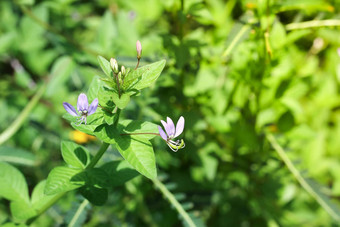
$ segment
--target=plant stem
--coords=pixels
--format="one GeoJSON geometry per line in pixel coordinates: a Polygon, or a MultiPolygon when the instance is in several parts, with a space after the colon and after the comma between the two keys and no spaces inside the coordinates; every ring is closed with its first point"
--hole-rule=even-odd
{"type": "Polygon", "coordinates": [[[115,121],[113,126],[116,128],[117,128],[118,123],[121,111],[121,109],[117,108],[117,110],[115,116],[115,121]]]}
{"type": "Polygon", "coordinates": [[[36,105],[44,93],[46,88],[46,84],[43,84],[38,90],[30,101],[25,107],[19,115],[5,131],[0,134],[0,145],[2,144],[14,135],[22,125],[26,119],[29,115],[32,110],[36,105]]]}
{"type": "Polygon", "coordinates": [[[76,225],[76,223],[79,219],[80,216],[86,207],[89,203],[90,202],[86,199],[85,198],[83,202],[82,202],[77,210],[77,211],[74,215],[69,224],[68,227],[72,227],[77,226],[79,225],[76,225]]]}
{"type": "Polygon", "coordinates": [[[289,30],[304,29],[316,27],[320,27],[335,26],[340,26],[340,20],[338,19],[330,19],[328,20],[317,20],[302,22],[295,23],[291,23],[286,25],[286,29],[289,30]]]}
{"type": "Polygon", "coordinates": [[[271,145],[277,153],[281,159],[302,187],[320,204],[336,221],[340,221],[340,214],[336,213],[332,208],[316,191],[307,181],[295,167],[294,165],[286,154],[282,147],[280,146],[275,138],[272,134],[267,134],[266,136],[271,145]]]}
{"type": "Polygon", "coordinates": [[[109,144],[104,142],[103,143],[100,148],[99,150],[93,158],[89,164],[86,168],[87,169],[93,168],[97,163],[103,155],[109,146],[109,144]]]}
{"type": "Polygon", "coordinates": [[[165,186],[162,182],[157,179],[152,179],[153,183],[159,188],[162,193],[169,201],[175,208],[178,212],[183,218],[188,225],[190,227],[196,227],[196,226],[193,221],[190,217],[188,213],[184,210],[180,203],[178,202],[174,196],[165,186]]]}
{"type": "Polygon", "coordinates": [[[27,220],[26,224],[29,225],[33,223],[36,219],[48,209],[55,204],[58,200],[64,196],[67,192],[62,192],[55,195],[55,196],[50,199],[50,200],[37,210],[37,215],[32,218],[28,220],[27,220]]]}
{"type": "MultiPolygon", "coordinates": [[[[32,223],[42,214],[48,209],[55,204],[58,200],[64,196],[67,192],[64,192],[57,194],[53,197],[45,204],[37,210],[37,215],[34,217],[28,220],[27,220],[26,224],[29,225],[32,223]]],[[[97,153],[86,168],[86,169],[93,168],[97,163],[105,152],[109,146],[109,144],[107,143],[103,143],[97,153]]]]}
{"type": "Polygon", "coordinates": [[[137,58],[137,64],[135,68],[136,71],[138,67],[140,62],[140,58],[137,58]]]}
{"type": "Polygon", "coordinates": [[[144,135],[142,134],[147,135],[149,135],[147,134],[159,136],[161,135],[158,133],[150,133],[152,132],[148,133],[147,132],[145,133],[125,133],[119,134],[123,136],[128,135],[144,135]]]}

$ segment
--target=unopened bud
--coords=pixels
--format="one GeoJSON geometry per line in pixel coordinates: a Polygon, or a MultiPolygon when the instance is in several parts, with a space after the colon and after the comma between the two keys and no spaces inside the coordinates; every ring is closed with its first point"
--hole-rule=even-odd
{"type": "Polygon", "coordinates": [[[121,73],[123,77],[126,75],[126,70],[124,66],[121,66],[121,73]]]}
{"type": "Polygon", "coordinates": [[[141,58],[142,48],[141,44],[139,40],[137,40],[136,45],[137,55],[137,59],[140,59],[141,58]]]}
{"type": "Polygon", "coordinates": [[[110,64],[111,68],[114,73],[118,73],[118,64],[116,59],[112,58],[110,60],[110,64]]]}

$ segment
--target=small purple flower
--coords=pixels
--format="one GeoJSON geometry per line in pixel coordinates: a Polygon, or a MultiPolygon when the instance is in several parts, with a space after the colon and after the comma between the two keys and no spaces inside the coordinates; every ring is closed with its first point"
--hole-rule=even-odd
{"type": "Polygon", "coordinates": [[[177,152],[179,148],[180,149],[185,147],[185,145],[183,139],[175,141],[171,140],[177,137],[183,132],[184,128],[185,121],[183,116],[181,116],[178,121],[175,129],[175,126],[172,120],[168,117],[167,118],[167,122],[161,120],[161,122],[164,127],[165,131],[159,125],[158,127],[160,135],[166,142],[172,151],[177,152]]]}
{"type": "Polygon", "coordinates": [[[73,116],[75,116],[79,117],[77,120],[77,122],[79,122],[78,126],[79,125],[83,122],[85,122],[85,126],[87,123],[87,116],[91,115],[91,114],[95,113],[96,110],[98,105],[98,98],[94,99],[90,105],[89,107],[87,96],[83,93],[81,93],[78,97],[77,105],[77,109],[78,113],[76,111],[74,107],[70,104],[66,102],[63,102],[63,105],[66,111],[73,116]]]}

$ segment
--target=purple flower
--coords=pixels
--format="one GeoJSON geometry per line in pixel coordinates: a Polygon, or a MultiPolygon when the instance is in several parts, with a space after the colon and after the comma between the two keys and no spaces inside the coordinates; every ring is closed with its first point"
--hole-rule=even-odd
{"type": "Polygon", "coordinates": [[[340,48],[338,48],[337,50],[339,57],[340,55],[340,48]]]}
{"type": "Polygon", "coordinates": [[[175,129],[175,126],[172,120],[168,117],[167,118],[167,122],[161,120],[161,122],[164,127],[165,131],[159,125],[158,127],[160,135],[166,142],[170,149],[177,153],[178,149],[184,148],[185,146],[183,139],[175,141],[171,140],[173,139],[180,135],[183,132],[184,128],[185,121],[183,116],[181,116],[178,121],[175,129]]]}
{"type": "Polygon", "coordinates": [[[76,111],[74,107],[70,104],[66,102],[63,102],[63,105],[66,111],[73,116],[75,116],[79,117],[77,120],[78,123],[79,121],[79,125],[83,122],[85,122],[85,126],[87,123],[87,116],[91,115],[91,114],[95,113],[96,110],[98,105],[98,100],[97,98],[93,100],[90,106],[89,107],[87,96],[83,93],[81,93],[78,97],[77,105],[77,109],[78,113],[76,111]]]}

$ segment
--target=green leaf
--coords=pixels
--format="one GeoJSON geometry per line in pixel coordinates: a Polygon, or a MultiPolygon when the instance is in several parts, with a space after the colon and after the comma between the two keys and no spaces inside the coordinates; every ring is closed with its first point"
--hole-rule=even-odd
{"type": "Polygon", "coordinates": [[[90,155],[86,148],[75,143],[71,142],[63,141],[61,144],[61,148],[62,156],[65,162],[71,166],[73,167],[80,168],[84,169],[89,162],[90,160],[90,155]]]}
{"type": "Polygon", "coordinates": [[[1,147],[0,148],[0,161],[7,162],[14,164],[21,165],[30,166],[34,166],[38,164],[37,159],[35,155],[27,151],[18,148],[3,146],[1,147]]]}
{"type": "Polygon", "coordinates": [[[103,57],[102,56],[98,56],[97,59],[99,63],[101,68],[105,74],[108,78],[111,78],[111,74],[112,70],[110,64],[110,62],[103,57]]]}
{"type": "Polygon", "coordinates": [[[49,96],[56,95],[65,85],[75,68],[75,64],[72,59],[73,58],[67,57],[66,56],[58,59],[54,64],[52,68],[51,77],[46,90],[46,95],[49,96]]]}
{"type": "Polygon", "coordinates": [[[46,180],[43,180],[37,184],[33,190],[31,198],[31,202],[32,206],[34,209],[38,209],[43,206],[44,206],[52,200],[55,196],[56,195],[46,195],[44,192],[44,191],[46,184],[46,180]]]}
{"type": "Polygon", "coordinates": [[[26,181],[24,177],[21,172],[14,167],[6,163],[2,162],[0,162],[0,180],[1,184],[0,191],[0,196],[12,201],[29,202],[28,190],[26,181]]]}
{"type": "Polygon", "coordinates": [[[113,187],[119,186],[124,184],[128,181],[139,175],[139,173],[133,169],[130,165],[126,160],[121,160],[123,161],[112,161],[104,164],[101,168],[102,169],[107,172],[108,175],[110,180],[110,185],[113,187]]]}
{"type": "Polygon", "coordinates": [[[108,191],[107,189],[99,188],[92,186],[83,186],[85,187],[80,188],[80,193],[88,200],[93,204],[99,206],[100,206],[104,205],[108,198],[108,191]]]}
{"type": "Polygon", "coordinates": [[[332,216],[332,218],[338,222],[340,221],[340,208],[334,203],[325,195],[321,192],[320,187],[317,183],[310,179],[303,176],[299,170],[297,169],[284,150],[279,144],[275,137],[272,134],[268,133],[267,138],[271,145],[275,150],[283,162],[287,167],[292,174],[304,189],[332,216]]]}
{"type": "Polygon", "coordinates": [[[75,182],[71,182],[71,178],[80,172],[81,172],[81,170],[67,167],[55,167],[49,174],[47,179],[45,188],[44,193],[47,195],[52,195],[61,192],[69,191],[78,188],[82,186],[83,185],[75,182]]]}
{"type": "Polygon", "coordinates": [[[151,86],[157,79],[160,75],[165,66],[166,61],[162,60],[157,62],[141,67],[136,70],[132,70],[126,77],[123,86],[122,86],[124,90],[133,89],[141,90],[142,89],[151,86]]]}
{"type": "Polygon", "coordinates": [[[120,109],[124,109],[128,104],[130,100],[130,97],[127,93],[123,93],[119,99],[119,95],[116,93],[112,93],[112,99],[116,106],[120,109]]]}
{"type": "Polygon", "coordinates": [[[21,221],[26,220],[32,217],[36,216],[37,212],[33,209],[32,208],[30,204],[23,201],[12,201],[10,204],[10,208],[12,215],[14,219],[17,219],[17,221],[21,221]]]}
{"type": "Polygon", "coordinates": [[[286,132],[293,128],[295,125],[295,119],[291,111],[286,111],[285,113],[281,115],[278,121],[278,127],[281,132],[286,132]]]}
{"type": "Polygon", "coordinates": [[[101,108],[97,108],[96,112],[93,114],[87,117],[87,123],[85,126],[84,121],[82,124],[78,125],[77,118],[67,113],[66,112],[62,117],[70,122],[71,122],[71,126],[75,129],[79,131],[83,132],[90,135],[94,135],[93,131],[94,131],[96,127],[104,122],[103,111],[101,108]]]}
{"type": "Polygon", "coordinates": [[[83,185],[94,186],[103,188],[104,187],[109,187],[109,177],[107,173],[103,170],[99,168],[93,168],[91,169],[87,169],[75,175],[71,178],[71,182],[73,182],[77,184],[78,185],[83,185]]]}
{"type": "Polygon", "coordinates": [[[115,144],[117,149],[124,158],[126,160],[139,172],[145,176],[151,179],[155,178],[157,175],[155,159],[153,148],[151,144],[148,139],[152,138],[156,135],[120,135],[128,132],[131,133],[133,132],[136,133],[140,132],[145,133],[144,128],[150,131],[150,127],[154,127],[154,125],[150,123],[146,123],[137,121],[132,122],[132,121],[127,120],[118,125],[117,129],[112,126],[106,125],[102,125],[95,129],[95,135],[106,143],[115,144]]]}

